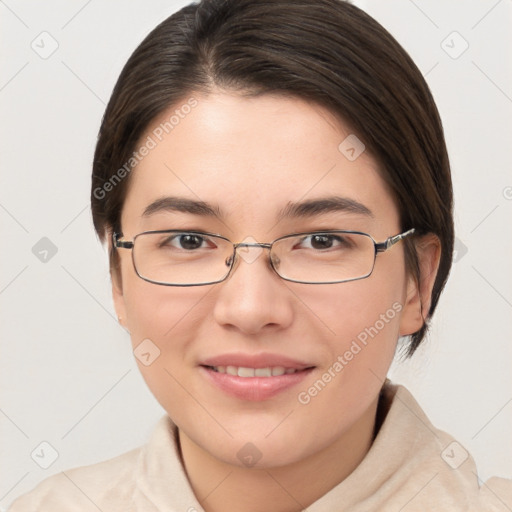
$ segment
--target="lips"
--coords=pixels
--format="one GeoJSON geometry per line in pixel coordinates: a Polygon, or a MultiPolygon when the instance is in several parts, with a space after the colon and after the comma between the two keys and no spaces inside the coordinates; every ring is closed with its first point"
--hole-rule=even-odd
{"type": "Polygon", "coordinates": [[[273,377],[288,374],[296,373],[298,370],[294,368],[286,368],[282,366],[269,367],[261,368],[239,367],[228,365],[230,366],[215,366],[210,368],[217,372],[245,378],[258,377],[273,377]]]}
{"type": "Polygon", "coordinates": [[[200,365],[201,372],[208,381],[216,387],[229,395],[243,400],[258,401],[269,399],[301,382],[315,368],[311,364],[281,355],[265,353],[253,355],[236,353],[238,354],[225,354],[204,360],[200,365]]]}
{"type": "Polygon", "coordinates": [[[292,358],[284,355],[268,353],[251,354],[237,353],[229,353],[207,358],[200,363],[201,366],[208,366],[216,368],[222,367],[251,368],[274,368],[281,367],[288,369],[303,370],[315,366],[310,363],[292,358]]]}

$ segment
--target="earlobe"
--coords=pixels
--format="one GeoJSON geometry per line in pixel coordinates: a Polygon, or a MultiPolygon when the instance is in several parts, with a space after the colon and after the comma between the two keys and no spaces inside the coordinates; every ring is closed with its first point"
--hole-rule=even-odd
{"type": "Polygon", "coordinates": [[[438,237],[433,234],[427,234],[416,242],[416,250],[418,261],[419,279],[414,275],[409,274],[407,284],[404,307],[402,313],[400,325],[400,336],[407,336],[419,331],[424,324],[430,310],[432,290],[435,282],[439,265],[441,253],[441,245],[438,237]]]}

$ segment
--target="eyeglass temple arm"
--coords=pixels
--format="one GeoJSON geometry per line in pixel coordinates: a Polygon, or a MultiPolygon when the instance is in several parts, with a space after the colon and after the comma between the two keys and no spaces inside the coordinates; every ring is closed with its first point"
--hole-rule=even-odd
{"type": "Polygon", "coordinates": [[[112,238],[113,242],[113,246],[116,248],[124,248],[129,249],[133,248],[134,243],[132,242],[134,241],[123,241],[118,239],[124,235],[121,233],[113,233],[112,238]]]}
{"type": "Polygon", "coordinates": [[[416,228],[412,228],[412,229],[400,234],[390,237],[386,241],[379,243],[375,243],[376,252],[384,252],[404,238],[414,233],[416,228]]]}

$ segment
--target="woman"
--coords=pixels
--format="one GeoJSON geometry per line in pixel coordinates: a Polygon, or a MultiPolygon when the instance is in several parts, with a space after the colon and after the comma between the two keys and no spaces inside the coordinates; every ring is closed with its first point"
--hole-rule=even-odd
{"type": "Polygon", "coordinates": [[[109,244],[113,296],[120,323],[129,331],[139,367],[149,387],[166,412],[147,445],[112,460],[55,475],[15,502],[11,510],[108,510],[259,511],[506,510],[512,507],[511,482],[493,479],[480,487],[473,460],[451,436],[435,428],[406,389],[385,379],[399,340],[405,340],[408,356],[421,344],[449,272],[453,247],[452,192],[449,163],[437,109],[420,72],[397,42],[378,24],[354,6],[337,0],[306,1],[212,0],[184,8],[157,27],[131,56],[117,83],[104,116],[94,158],[91,200],[94,224],[99,236],[109,244]]]}

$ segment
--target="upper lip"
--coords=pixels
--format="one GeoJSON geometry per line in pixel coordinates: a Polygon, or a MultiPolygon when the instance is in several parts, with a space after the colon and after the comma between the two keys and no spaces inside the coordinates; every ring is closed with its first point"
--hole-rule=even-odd
{"type": "Polygon", "coordinates": [[[269,353],[249,354],[239,353],[228,353],[206,358],[199,365],[216,367],[221,366],[229,366],[253,368],[279,367],[290,368],[301,370],[315,366],[313,365],[284,355],[269,353]]]}

